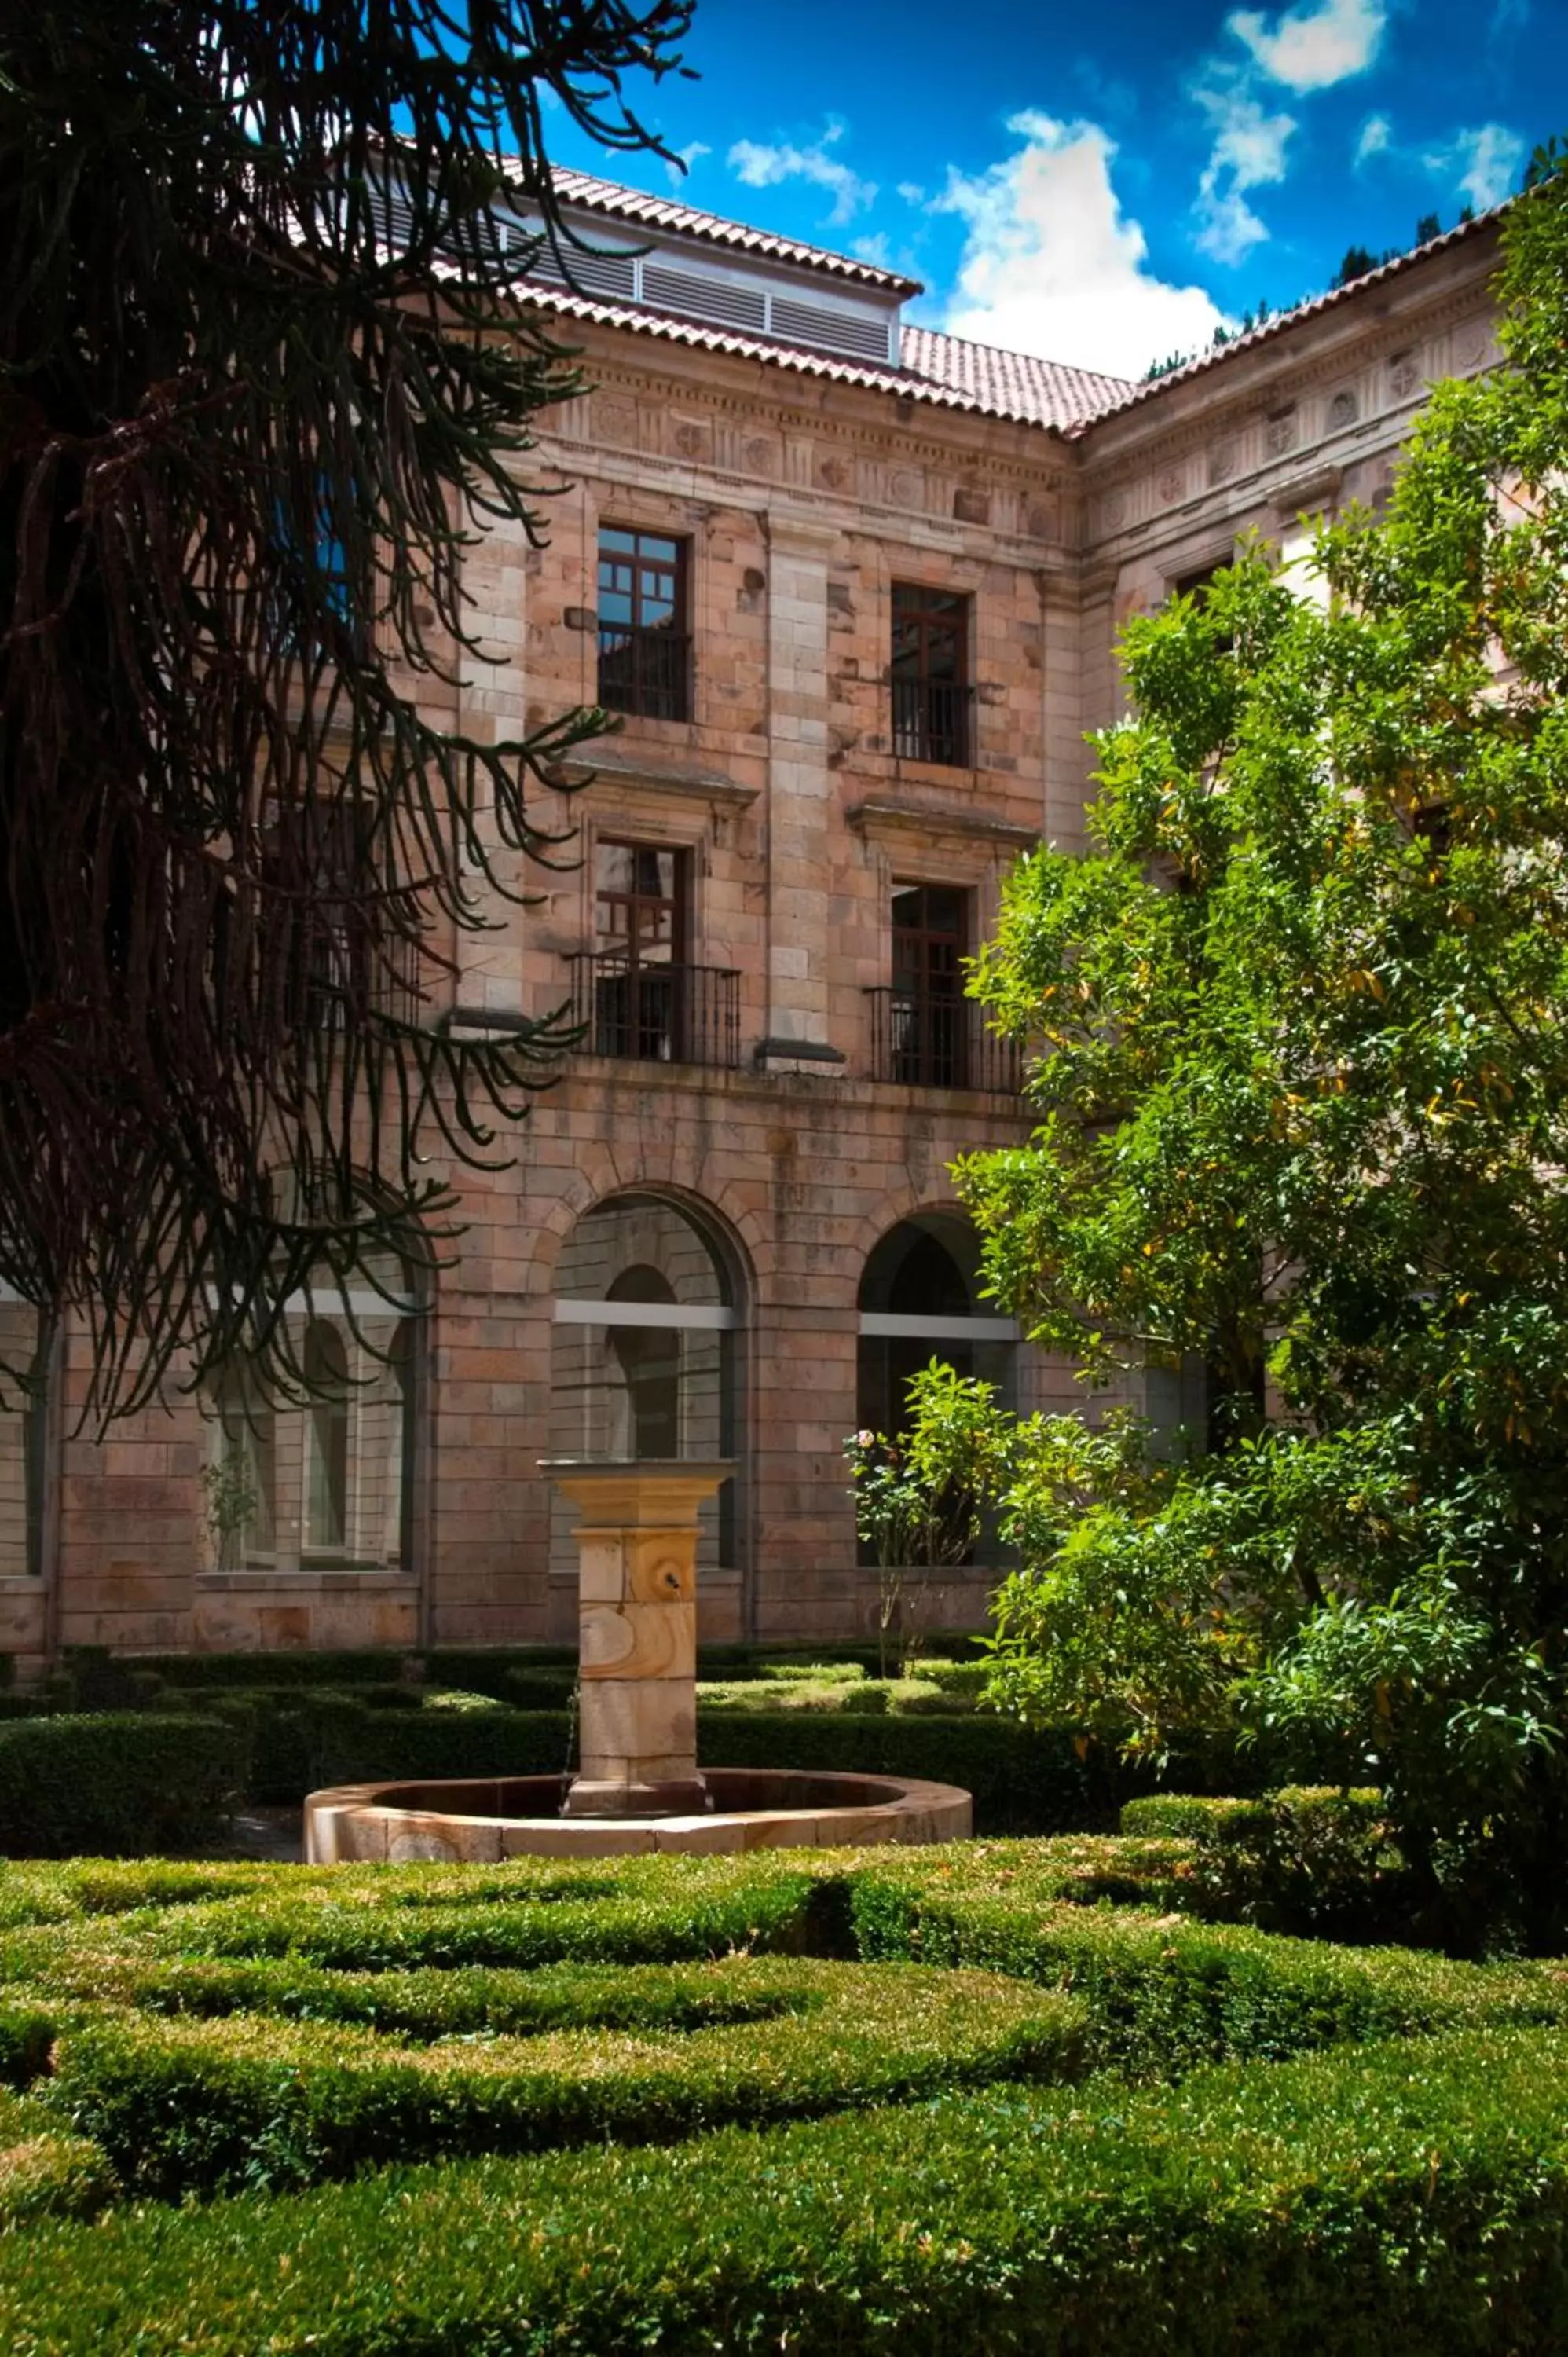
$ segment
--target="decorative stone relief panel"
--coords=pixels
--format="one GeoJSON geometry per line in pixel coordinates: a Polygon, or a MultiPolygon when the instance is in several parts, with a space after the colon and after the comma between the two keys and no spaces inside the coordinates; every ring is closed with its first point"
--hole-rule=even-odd
{"type": "Polygon", "coordinates": [[[1298,435],[1298,412],[1293,404],[1270,414],[1265,423],[1264,436],[1266,448],[1271,457],[1287,454],[1295,447],[1298,435]]]}
{"type": "Polygon", "coordinates": [[[593,404],[593,424],[595,436],[614,447],[635,447],[639,439],[637,405],[629,401],[601,397],[593,404]]]}
{"type": "Polygon", "coordinates": [[[1334,393],[1328,404],[1326,425],[1328,432],[1341,431],[1358,421],[1359,405],[1355,390],[1344,386],[1334,393]]]}
{"type": "Polygon", "coordinates": [[[1393,355],[1389,363],[1389,389],[1393,398],[1402,401],[1411,398],[1418,390],[1421,381],[1421,371],[1414,351],[1407,351],[1393,355]]]}

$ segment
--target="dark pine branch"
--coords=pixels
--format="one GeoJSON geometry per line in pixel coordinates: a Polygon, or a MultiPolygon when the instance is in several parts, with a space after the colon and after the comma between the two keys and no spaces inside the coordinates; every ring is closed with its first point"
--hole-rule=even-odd
{"type": "Polygon", "coordinates": [[[124,1413],[181,1362],[190,1380],[242,1348],[285,1381],[297,1377],[279,1304],[323,1265],[342,1274],[374,1252],[427,1263],[450,1228],[455,1195],[421,1161],[431,1146],[473,1163],[494,1157],[496,1125],[519,1118],[556,1044],[548,1031],[462,1046],[412,1020],[389,983],[479,920],[462,878],[548,854],[527,789],[598,717],[574,712],[530,736],[495,744],[434,723],[415,694],[473,656],[461,596],[466,550],[488,525],[541,531],[521,462],[536,413],[576,389],[569,356],[515,297],[497,212],[527,199],[556,232],[542,120],[546,94],[610,148],[652,145],[625,91],[675,68],[684,0],[37,0],[5,13],[0,50],[0,1275],[50,1318],[74,1314],[91,1330],[96,1413],[124,1413]]]}

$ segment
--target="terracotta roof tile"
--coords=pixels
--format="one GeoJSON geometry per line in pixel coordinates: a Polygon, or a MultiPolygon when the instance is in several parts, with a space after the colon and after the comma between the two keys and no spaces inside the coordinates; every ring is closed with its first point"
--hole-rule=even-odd
{"type": "Polygon", "coordinates": [[[699,323],[639,306],[606,302],[553,286],[529,285],[527,298],[560,317],[616,328],[670,342],[754,360],[835,382],[862,386],[940,407],[994,416],[1063,432],[1075,432],[1107,406],[1120,405],[1132,388],[1122,381],[982,346],[922,328],[905,327],[902,331],[903,367],[896,369],[836,357],[813,348],[699,323]]]}
{"type": "Polygon", "coordinates": [[[563,167],[554,168],[553,178],[558,196],[564,203],[651,230],[664,230],[760,256],[807,267],[905,297],[924,292],[921,284],[852,257],[767,232],[690,207],[563,167]]]}
{"type": "Polygon", "coordinates": [[[903,369],[964,398],[965,404],[989,414],[1024,422],[1067,428],[1081,425],[1110,407],[1122,405],[1135,389],[1124,380],[963,339],[929,329],[906,325],[901,331],[903,369]]]}

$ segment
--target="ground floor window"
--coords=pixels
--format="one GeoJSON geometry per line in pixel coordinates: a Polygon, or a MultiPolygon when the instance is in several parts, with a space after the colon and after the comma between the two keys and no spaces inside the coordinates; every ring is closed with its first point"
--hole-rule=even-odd
{"type": "MultiPolygon", "coordinates": [[[[558,1262],[553,1350],[550,1456],[594,1462],[736,1458],[740,1449],[736,1351],[740,1323],[735,1271],[716,1235],[683,1206],[653,1194],[628,1193],[597,1205],[579,1221],[558,1262]]],[[[736,1482],[730,1479],[702,1511],[699,1567],[733,1567],[737,1560],[736,1482]]],[[[557,1501],[552,1528],[551,1569],[564,1575],[576,1567],[574,1512],[557,1501]]]]}
{"type": "Polygon", "coordinates": [[[346,1291],[328,1276],[289,1303],[286,1313],[302,1383],[298,1396],[283,1396],[244,1359],[234,1359],[220,1372],[206,1404],[211,1436],[204,1481],[209,1563],[216,1569],[409,1566],[411,1558],[415,1304],[406,1273],[388,1255],[359,1273],[346,1291]]]}
{"type": "Polygon", "coordinates": [[[955,1213],[933,1212],[901,1222],[882,1237],[867,1259],[860,1288],[857,1368],[858,1426],[896,1438],[909,1426],[908,1385],[935,1357],[962,1374],[993,1383],[1004,1406],[1015,1404],[1018,1331],[1015,1320],[996,1316],[979,1295],[980,1246],[970,1222],[955,1213]]]}

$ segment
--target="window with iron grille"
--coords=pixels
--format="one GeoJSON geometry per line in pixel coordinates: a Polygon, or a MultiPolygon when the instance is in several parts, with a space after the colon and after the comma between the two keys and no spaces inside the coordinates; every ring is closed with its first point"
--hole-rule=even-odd
{"type": "Polygon", "coordinates": [[[893,979],[890,1009],[892,1078],[915,1085],[964,1086],[967,1079],[967,1002],[963,995],[961,962],[968,945],[968,893],[952,887],[895,885],[892,909],[893,979]]]}
{"type": "Polygon", "coordinates": [[[690,719],[690,640],[687,608],[687,543],[672,537],[607,526],[598,534],[598,702],[607,708],[650,718],[682,721],[690,719]]]}
{"type": "Polygon", "coordinates": [[[640,1060],[734,1068],[739,1059],[739,977],[736,971],[692,963],[687,945],[691,855],[685,850],[632,841],[600,839],[594,851],[594,945],[572,958],[574,1017],[584,1028],[586,1053],[640,1060]]]}
{"type": "Polygon", "coordinates": [[[923,586],[893,584],[891,676],[894,749],[898,758],[964,768],[972,763],[972,700],[968,659],[971,600],[960,593],[923,586]]]}

